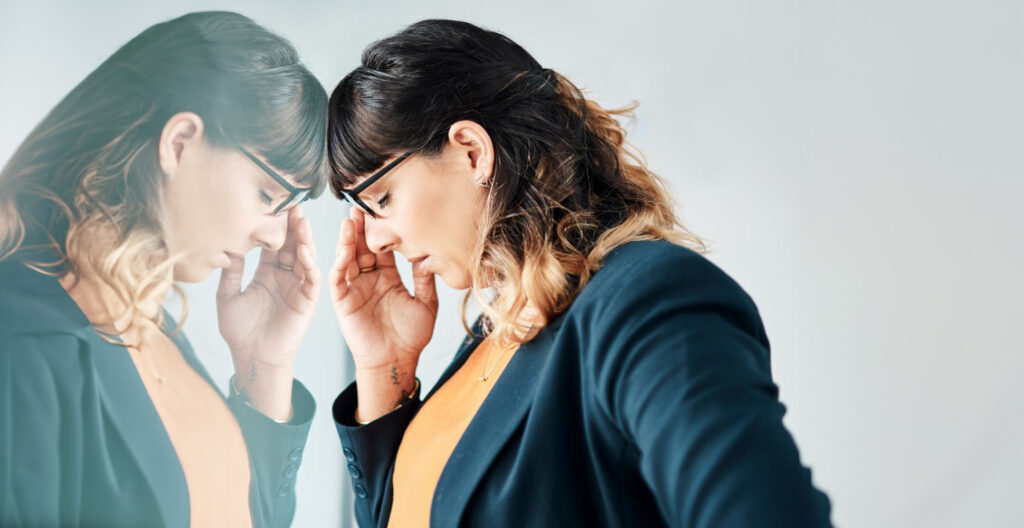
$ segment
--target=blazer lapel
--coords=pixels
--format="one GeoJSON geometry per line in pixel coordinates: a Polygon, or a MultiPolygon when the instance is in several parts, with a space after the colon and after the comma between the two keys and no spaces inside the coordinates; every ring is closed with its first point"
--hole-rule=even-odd
{"type": "Polygon", "coordinates": [[[125,348],[105,342],[94,334],[90,339],[96,376],[96,387],[108,418],[118,433],[122,436],[129,455],[138,466],[160,506],[185,504],[185,508],[164,508],[159,512],[166,526],[186,526],[190,518],[188,490],[182,468],[169,437],[125,348]]]}
{"type": "MultiPolygon", "coordinates": [[[[487,396],[453,451],[438,482],[432,502],[430,526],[457,526],[473,492],[483,478],[488,468],[525,417],[533,401],[533,387],[545,360],[549,355],[550,347],[564,318],[560,317],[548,324],[532,341],[521,345],[487,396]]],[[[457,357],[460,366],[474,347],[467,349],[465,345],[457,357]]],[[[459,367],[455,366],[445,373],[446,379],[459,367]]]]}
{"type": "MultiPolygon", "coordinates": [[[[126,349],[107,342],[98,336],[86,317],[54,277],[40,274],[25,268],[17,270],[25,274],[26,282],[32,281],[32,290],[37,296],[45,298],[50,308],[64,314],[77,323],[73,333],[87,343],[91,354],[95,388],[105,416],[114,433],[121,435],[128,452],[126,456],[134,461],[153,493],[164,526],[187,526],[190,518],[188,490],[183,471],[170,439],[126,349]],[[166,508],[167,505],[186,505],[185,508],[166,508]]],[[[34,322],[45,330],[45,321],[34,322]]]]}
{"type": "MultiPolygon", "coordinates": [[[[53,318],[66,319],[73,322],[72,333],[88,344],[94,376],[94,387],[104,415],[96,418],[106,421],[100,429],[122,436],[127,453],[110,452],[111,456],[126,457],[137,465],[141,474],[161,509],[158,513],[164,526],[188,526],[190,518],[188,489],[183,470],[166,430],[126,349],[107,342],[97,335],[91,323],[59,283],[57,278],[34,271],[17,262],[3,261],[0,265],[0,289],[9,289],[44,303],[47,310],[53,310],[54,316],[20,321],[19,331],[54,332],[53,318]]],[[[174,340],[188,349],[182,352],[195,368],[198,363],[182,333],[174,340]]],[[[196,369],[212,384],[207,373],[200,367],[196,369]]]]}

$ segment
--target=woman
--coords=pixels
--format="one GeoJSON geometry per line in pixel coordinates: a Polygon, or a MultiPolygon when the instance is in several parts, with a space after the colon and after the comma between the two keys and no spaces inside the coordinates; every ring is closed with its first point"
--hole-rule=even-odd
{"type": "Polygon", "coordinates": [[[67,95],[28,136],[0,175],[0,445],[0,526],[288,526],[294,514],[294,480],[315,407],[309,392],[292,377],[294,354],[313,314],[320,282],[309,225],[297,204],[323,190],[327,96],[288,42],[237,13],[193,13],[149,28],[119,49],[67,95]],[[173,283],[202,281],[215,268],[223,268],[217,298],[220,330],[231,350],[235,370],[231,396],[224,399],[161,304],[173,283]],[[254,280],[242,291],[243,254],[256,247],[263,248],[254,280]]]}
{"type": "Polygon", "coordinates": [[[508,37],[461,22],[428,19],[367,47],[360,65],[338,84],[329,102],[328,151],[333,192],[355,204],[342,227],[329,285],[336,314],[356,365],[356,381],[335,400],[333,412],[356,495],[356,515],[362,526],[708,526],[824,526],[829,524],[829,499],[815,488],[782,421],[784,411],[770,374],[768,341],[753,301],[727,275],[698,254],[702,242],[677,221],[663,183],[626,150],[623,131],[611,113],[589,100],[566,78],[542,66],[508,37]],[[434,276],[480,300],[484,313],[432,392],[421,401],[415,371],[420,353],[430,340],[437,312],[434,276]],[[413,263],[414,293],[404,289],[394,266],[396,250],[413,263]]]}

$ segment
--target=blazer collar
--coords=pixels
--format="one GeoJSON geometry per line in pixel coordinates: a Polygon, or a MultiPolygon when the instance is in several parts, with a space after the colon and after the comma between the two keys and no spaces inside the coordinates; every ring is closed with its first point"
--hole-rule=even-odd
{"type": "Polygon", "coordinates": [[[100,396],[107,419],[124,439],[124,446],[137,465],[157,500],[156,504],[163,507],[159,512],[165,526],[184,526],[188,524],[190,516],[188,489],[183,470],[166,430],[126,349],[120,346],[107,343],[94,334],[93,338],[94,346],[93,363],[97,378],[96,389],[100,396]]]}
{"type": "MultiPolygon", "coordinates": [[[[160,509],[159,514],[165,526],[183,526],[189,523],[189,498],[184,473],[166,430],[126,349],[101,339],[87,318],[54,276],[42,274],[16,261],[2,261],[0,265],[0,288],[10,302],[21,303],[22,313],[33,314],[19,321],[17,330],[43,333],[70,332],[86,343],[89,349],[89,367],[94,373],[95,390],[102,403],[104,421],[121,437],[128,456],[138,465],[141,474],[157,499],[156,504],[176,506],[160,509]]],[[[183,351],[191,363],[194,356],[189,348],[183,351]]],[[[181,347],[185,336],[175,336],[175,340],[181,347]]]]}
{"type": "MultiPolygon", "coordinates": [[[[532,340],[520,346],[487,396],[454,449],[437,484],[432,502],[430,526],[458,526],[462,515],[473,493],[488,469],[527,414],[535,393],[532,389],[564,319],[564,313],[552,321],[532,340]]],[[[467,338],[457,353],[455,358],[426,399],[461,366],[483,338],[467,338]]],[[[474,327],[474,334],[479,335],[479,318],[474,327]]]]}
{"type": "MultiPolygon", "coordinates": [[[[73,333],[83,338],[91,332],[92,325],[60,284],[56,277],[38,272],[19,261],[7,260],[0,262],[0,291],[2,295],[0,302],[8,302],[12,304],[13,312],[24,316],[18,318],[17,328],[10,328],[10,332],[26,333],[60,331],[73,333]]],[[[0,336],[4,326],[0,321],[0,336]]]]}

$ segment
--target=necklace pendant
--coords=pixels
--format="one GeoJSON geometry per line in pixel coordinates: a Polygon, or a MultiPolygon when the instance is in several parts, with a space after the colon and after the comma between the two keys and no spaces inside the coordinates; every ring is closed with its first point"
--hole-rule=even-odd
{"type": "Polygon", "coordinates": [[[488,377],[484,376],[485,377],[478,377],[478,380],[482,382],[487,381],[488,377]]]}

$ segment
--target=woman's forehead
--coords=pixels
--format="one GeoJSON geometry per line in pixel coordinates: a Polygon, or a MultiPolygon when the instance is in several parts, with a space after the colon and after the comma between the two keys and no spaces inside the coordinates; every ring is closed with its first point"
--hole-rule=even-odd
{"type": "Polygon", "coordinates": [[[280,177],[296,187],[300,186],[298,182],[300,178],[295,174],[282,170],[276,166],[264,155],[260,153],[251,151],[247,152],[243,151],[243,155],[251,155],[256,158],[257,163],[251,164],[256,167],[258,172],[269,176],[271,173],[280,177]]]}
{"type": "Polygon", "coordinates": [[[358,189],[360,194],[365,193],[375,193],[381,186],[382,181],[390,178],[405,165],[409,162],[408,158],[412,156],[413,150],[403,154],[390,156],[375,170],[365,174],[359,175],[349,189],[351,191],[358,189]],[[372,183],[366,184],[372,179],[372,183]]]}

